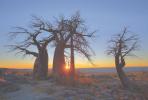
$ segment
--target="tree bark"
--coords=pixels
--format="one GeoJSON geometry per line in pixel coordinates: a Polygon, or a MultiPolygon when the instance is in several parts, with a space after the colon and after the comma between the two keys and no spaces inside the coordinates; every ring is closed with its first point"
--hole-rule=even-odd
{"type": "Polygon", "coordinates": [[[39,64],[38,56],[35,60],[33,70],[33,79],[37,79],[38,75],[37,73],[39,72],[37,72],[39,67],[38,68],[39,64]]]}
{"type": "Polygon", "coordinates": [[[33,74],[33,78],[36,79],[43,80],[47,79],[48,75],[48,54],[46,49],[43,48],[39,50],[39,54],[35,61],[34,65],[33,74]]]}
{"type": "Polygon", "coordinates": [[[74,50],[73,41],[73,37],[71,37],[71,49],[70,47],[71,52],[70,63],[70,75],[71,79],[74,79],[75,73],[75,67],[74,62],[75,64],[74,59],[74,50]]]}
{"type": "Polygon", "coordinates": [[[128,88],[130,88],[130,82],[128,78],[124,72],[123,67],[125,66],[122,66],[121,62],[120,64],[120,61],[118,54],[115,58],[115,62],[117,73],[121,82],[121,85],[122,83],[123,87],[128,88]]]}
{"type": "Polygon", "coordinates": [[[58,43],[55,49],[53,61],[53,75],[57,78],[55,79],[59,79],[59,80],[63,78],[65,75],[65,62],[64,49],[64,45],[61,41],[60,43],[58,43]]]}

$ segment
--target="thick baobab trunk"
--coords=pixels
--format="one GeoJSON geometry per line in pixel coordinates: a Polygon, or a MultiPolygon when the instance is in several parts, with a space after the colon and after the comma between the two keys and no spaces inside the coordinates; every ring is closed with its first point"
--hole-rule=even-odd
{"type": "Polygon", "coordinates": [[[117,73],[121,82],[123,86],[123,87],[128,88],[130,88],[130,82],[128,78],[124,72],[123,67],[124,67],[123,64],[118,60],[120,60],[118,55],[117,57],[116,55],[115,60],[115,61],[117,73]]]}
{"type": "Polygon", "coordinates": [[[48,55],[47,50],[43,48],[43,50],[42,48],[39,52],[39,54],[35,61],[34,65],[33,74],[33,78],[36,79],[42,80],[47,79],[48,75],[48,55]]]}
{"type": "Polygon", "coordinates": [[[59,43],[59,45],[58,43],[55,49],[53,61],[53,74],[56,78],[61,79],[63,76],[64,78],[65,72],[65,62],[64,49],[64,44],[63,43],[59,43]]]}
{"type": "Polygon", "coordinates": [[[35,60],[33,68],[33,79],[37,79],[37,74],[38,76],[37,72],[39,65],[38,56],[35,60]]]}

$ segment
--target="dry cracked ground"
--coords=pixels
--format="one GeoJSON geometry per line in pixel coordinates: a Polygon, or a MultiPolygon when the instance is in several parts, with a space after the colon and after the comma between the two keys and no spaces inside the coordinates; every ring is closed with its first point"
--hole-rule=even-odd
{"type": "Polygon", "coordinates": [[[125,89],[121,86],[119,79],[115,73],[111,73],[81,74],[79,75],[75,84],[76,85],[72,85],[62,82],[61,84],[54,81],[53,79],[49,78],[48,80],[44,81],[35,81],[31,79],[29,75],[22,74],[18,73],[6,75],[5,79],[0,78],[0,100],[148,100],[148,72],[129,72],[131,73],[127,73],[129,78],[134,82],[135,86],[136,87],[131,90],[125,89]]]}

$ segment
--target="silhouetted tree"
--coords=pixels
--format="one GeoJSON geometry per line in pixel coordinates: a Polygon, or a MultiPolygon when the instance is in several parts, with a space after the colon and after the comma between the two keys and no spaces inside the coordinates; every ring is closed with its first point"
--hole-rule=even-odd
{"type": "Polygon", "coordinates": [[[90,38],[94,36],[92,35],[96,32],[89,33],[88,35],[87,31],[84,21],[80,16],[79,12],[76,12],[76,14],[72,16],[70,20],[69,21],[69,27],[70,35],[69,33],[70,39],[70,44],[69,42],[70,46],[70,75],[72,79],[74,78],[75,74],[75,66],[74,55],[74,51],[78,51],[77,52],[82,54],[83,55],[91,62],[91,55],[93,51],[92,50],[90,46],[89,45],[88,39],[86,37],[90,38]]]}
{"type": "Polygon", "coordinates": [[[64,46],[65,44],[64,39],[64,35],[66,35],[65,31],[66,30],[62,28],[64,27],[60,27],[60,23],[56,22],[55,22],[53,26],[51,23],[48,22],[47,24],[47,21],[44,21],[40,19],[37,23],[34,23],[34,27],[35,27],[41,30],[42,31],[49,33],[47,34],[52,34],[53,38],[54,36],[53,44],[55,45],[55,49],[53,61],[53,74],[57,74],[55,75],[60,76],[62,77],[63,73],[63,71],[62,71],[65,66],[64,50],[64,46]]]}
{"type": "MultiPolygon", "coordinates": [[[[43,38],[42,39],[42,34],[45,32],[40,29],[45,26],[45,23],[40,19],[36,17],[35,16],[35,20],[36,21],[32,22],[31,29],[32,27],[32,31],[30,31],[27,29],[20,27],[16,27],[17,31],[15,32],[10,32],[11,34],[10,36],[12,37],[19,38],[20,35],[21,40],[24,40],[14,45],[10,45],[10,46],[13,51],[17,50],[18,52],[16,53],[24,53],[24,55],[31,55],[35,57],[36,58],[34,63],[33,72],[33,78],[36,79],[46,79],[48,74],[48,56],[47,47],[48,43],[54,40],[55,38],[56,37],[52,34],[52,30],[52,29],[48,31],[51,32],[51,34],[48,34],[48,36],[43,38]],[[34,45],[35,46],[37,50],[36,51],[36,52],[31,49],[34,45]]],[[[50,27],[51,29],[51,25],[47,23],[46,22],[46,26],[50,27]]]]}
{"type": "Polygon", "coordinates": [[[116,36],[112,38],[109,42],[110,44],[108,48],[107,53],[109,55],[113,55],[115,58],[115,64],[118,75],[120,80],[122,84],[125,88],[131,88],[131,83],[127,76],[126,75],[123,69],[124,68],[126,63],[125,62],[125,58],[126,56],[130,56],[134,55],[131,53],[136,50],[137,50],[138,45],[137,44],[138,39],[137,36],[138,35],[132,34],[128,31],[127,32],[127,28],[124,28],[123,32],[119,34],[115,35],[116,36]]]}

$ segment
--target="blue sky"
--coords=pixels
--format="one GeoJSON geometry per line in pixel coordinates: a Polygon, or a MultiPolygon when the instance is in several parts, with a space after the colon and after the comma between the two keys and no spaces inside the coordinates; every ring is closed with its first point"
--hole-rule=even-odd
{"type": "MultiPolygon", "coordinates": [[[[35,15],[41,17],[50,21],[52,21],[55,19],[52,17],[57,17],[62,15],[67,16],[73,15],[76,11],[80,11],[82,18],[84,18],[88,27],[90,31],[97,30],[96,36],[97,34],[97,36],[93,43],[91,44],[96,54],[97,55],[93,58],[95,63],[99,66],[103,66],[104,63],[107,63],[111,65],[109,66],[113,66],[113,58],[106,55],[105,52],[107,45],[107,41],[110,39],[111,35],[115,34],[119,32],[123,29],[123,27],[127,26],[129,30],[138,34],[140,38],[140,42],[141,48],[139,51],[135,52],[138,57],[136,58],[129,58],[129,61],[142,61],[137,64],[142,65],[148,65],[148,44],[147,46],[148,40],[148,27],[147,29],[148,23],[148,1],[146,0],[0,0],[0,56],[0,66],[5,66],[10,65],[14,66],[17,64],[14,62],[19,62],[23,63],[30,62],[28,63],[33,62],[33,58],[30,59],[29,57],[22,59],[22,57],[20,56],[15,56],[14,53],[8,53],[8,48],[4,47],[6,45],[14,43],[12,41],[8,39],[8,37],[7,33],[13,30],[13,28],[11,27],[17,26],[21,26],[25,27],[28,26],[32,18],[31,15],[35,15]],[[7,60],[9,64],[6,64],[7,60]]],[[[54,48],[53,48],[49,50],[49,59],[50,57],[49,63],[52,63],[53,52],[54,48]]],[[[77,57],[77,59],[84,60],[79,58],[81,58],[82,57],[77,57]]]]}

